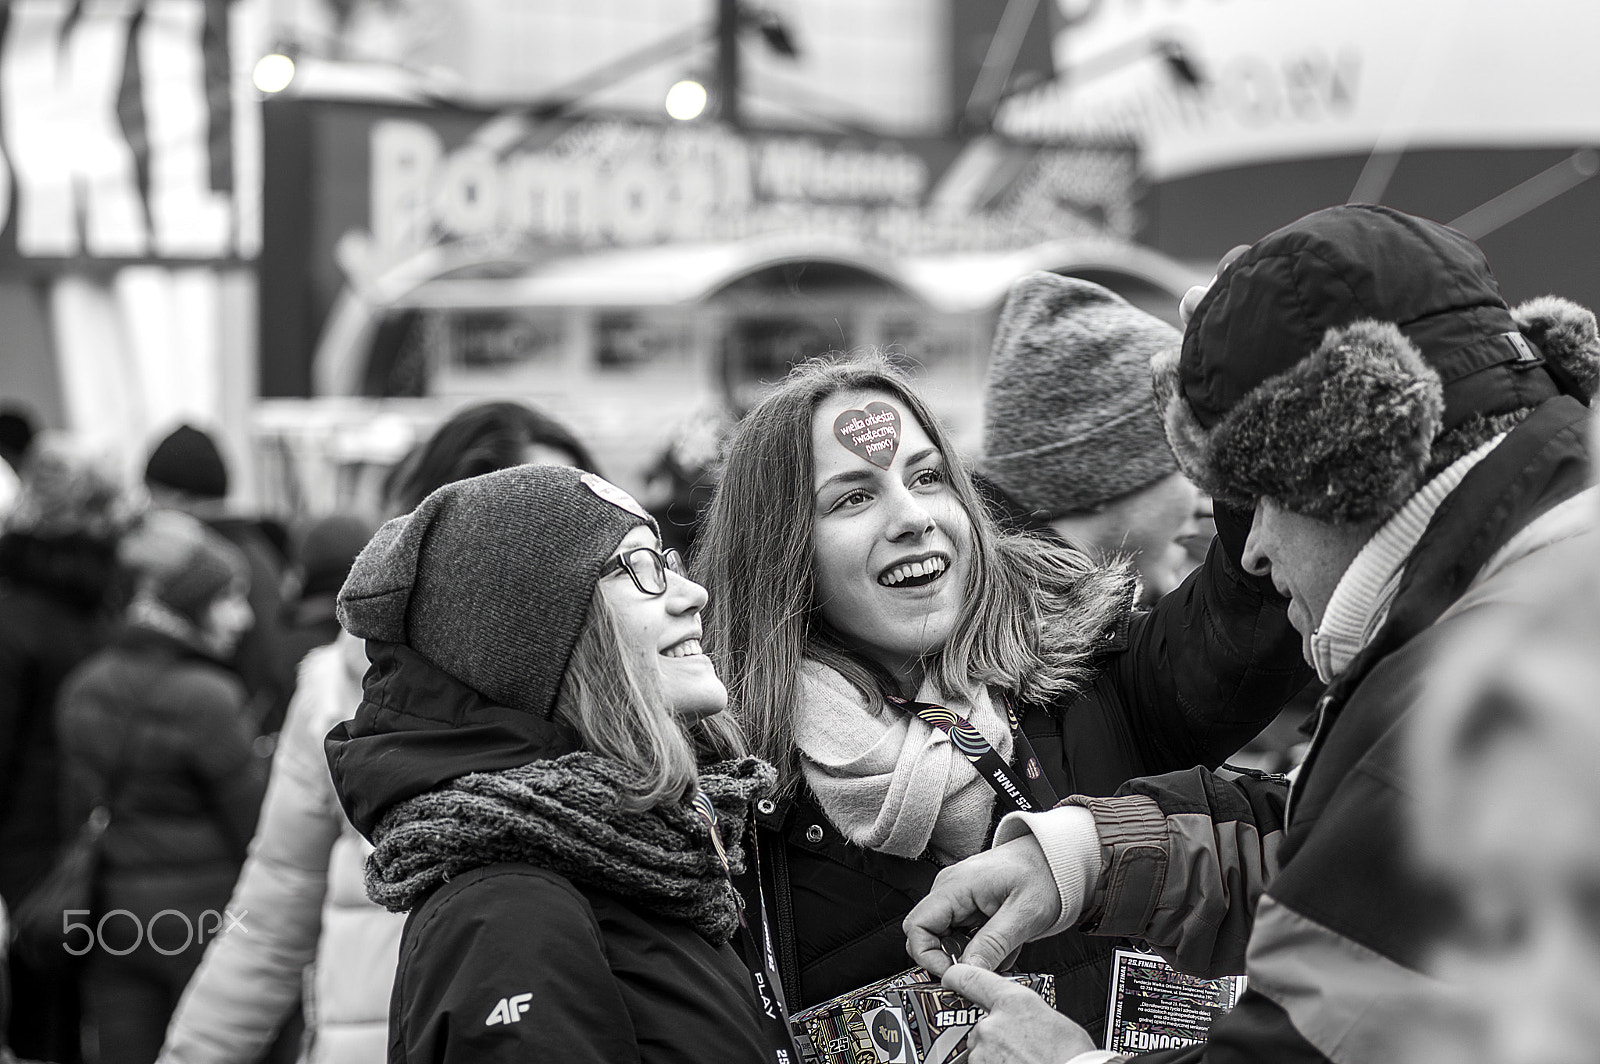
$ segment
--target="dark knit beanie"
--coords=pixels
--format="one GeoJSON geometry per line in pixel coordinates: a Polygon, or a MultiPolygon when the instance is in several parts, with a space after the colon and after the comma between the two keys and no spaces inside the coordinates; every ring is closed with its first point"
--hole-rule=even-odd
{"type": "Polygon", "coordinates": [[[991,481],[1027,509],[1053,516],[1093,509],[1172,474],[1177,468],[1149,394],[1149,365],[1158,350],[1177,347],[1182,335],[1173,327],[1136,308],[1100,285],[1047,272],[1032,272],[1014,284],[1001,314],[992,350],[986,385],[983,470],[991,481]]]}
{"type": "Polygon", "coordinates": [[[1169,442],[1187,474],[1207,493],[1237,502],[1267,497],[1293,512],[1337,523],[1363,523],[1392,515],[1431,476],[1435,447],[1457,430],[1499,425],[1563,391],[1586,402],[1594,390],[1600,349],[1594,314],[1563,299],[1548,297],[1508,309],[1484,255],[1468,237],[1445,226],[1380,206],[1350,204],[1313,213],[1259,241],[1228,266],[1197,305],[1178,351],[1162,354],[1151,368],[1169,442]]]}
{"type": "Polygon", "coordinates": [[[207,607],[235,582],[249,581],[249,564],[240,550],[227,540],[187,514],[169,510],[156,510],[145,514],[139,525],[124,538],[118,555],[137,576],[139,589],[195,625],[200,624],[207,607]]]}
{"type": "Polygon", "coordinates": [[[150,455],[145,472],[146,483],[159,485],[204,498],[225,498],[228,490],[228,474],[221,455],[214,441],[206,432],[184,423],[162,440],[150,455]]]}
{"type": "Polygon", "coordinates": [[[407,645],[436,667],[501,705],[550,717],[573,648],[584,623],[601,567],[633,526],[654,523],[632,497],[594,474],[566,467],[524,465],[448,484],[433,492],[410,513],[385,523],[358,557],[338,597],[338,618],[346,630],[360,638],[407,645]]]}

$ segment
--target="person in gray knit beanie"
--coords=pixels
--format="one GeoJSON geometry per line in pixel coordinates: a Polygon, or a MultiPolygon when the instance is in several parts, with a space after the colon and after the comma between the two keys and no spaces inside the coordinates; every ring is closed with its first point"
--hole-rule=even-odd
{"type": "Polygon", "coordinates": [[[655,1059],[756,1060],[761,1031],[748,973],[728,943],[739,925],[739,901],[729,877],[743,871],[741,843],[754,799],[772,787],[772,769],[749,756],[725,709],[727,693],[698,640],[705,590],[685,576],[675,552],[663,552],[654,522],[630,495],[594,474],[567,467],[523,465],[447,484],[381,528],[356,560],[338,598],[338,617],[347,631],[366,640],[370,668],[357,714],[328,734],[327,753],[336,791],[351,821],[375,845],[366,867],[367,894],[392,911],[409,912],[395,981],[390,1060],[655,1059]],[[623,1014],[624,1023],[595,1014],[597,1001],[623,1014]],[[531,1001],[538,1001],[538,1022],[519,1023],[531,1001]]]}
{"type": "Polygon", "coordinates": [[[457,482],[435,491],[412,512],[385,523],[358,556],[339,594],[337,612],[342,627],[360,638],[407,645],[431,663],[504,706],[550,717],[570,653],[585,619],[601,566],[631,527],[652,522],[620,489],[611,489],[622,503],[601,496],[587,484],[610,485],[596,476],[569,469],[559,474],[529,465],[457,482]]]}
{"type": "Polygon", "coordinates": [[[1014,283],[997,325],[986,383],[982,472],[1001,511],[1015,526],[1037,530],[1049,528],[1075,544],[1101,554],[1129,556],[1139,570],[1147,600],[1171,590],[1194,565],[1183,542],[1200,531],[1195,517],[1200,496],[1179,470],[1150,397],[1150,361],[1159,351],[1179,346],[1180,332],[1095,283],[1047,272],[1033,272],[1014,283]]]}

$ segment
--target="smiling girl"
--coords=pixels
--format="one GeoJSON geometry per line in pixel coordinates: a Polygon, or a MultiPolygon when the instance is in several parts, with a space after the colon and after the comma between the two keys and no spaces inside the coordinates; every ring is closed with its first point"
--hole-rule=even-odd
{"type": "MultiPolygon", "coordinates": [[[[1306,677],[1295,636],[1272,589],[1243,574],[1237,563],[1247,524],[1219,516],[1232,550],[1213,548],[1206,564],[1148,614],[1132,611],[1135,583],[1127,567],[1097,565],[1072,547],[997,530],[943,428],[905,378],[880,356],[806,363],[751,412],[736,432],[700,545],[696,568],[712,595],[705,634],[754,749],[779,770],[778,798],[758,806],[759,837],[779,960],[792,1009],[816,1003],[907,967],[901,920],[944,866],[987,847],[999,815],[1054,804],[1056,794],[1110,794],[1127,778],[1219,762],[1266,724],[1306,677]]],[[[1112,941],[1067,932],[1025,948],[1017,968],[1056,974],[1059,1008],[1091,1028],[1103,1018],[1112,941]]]]}

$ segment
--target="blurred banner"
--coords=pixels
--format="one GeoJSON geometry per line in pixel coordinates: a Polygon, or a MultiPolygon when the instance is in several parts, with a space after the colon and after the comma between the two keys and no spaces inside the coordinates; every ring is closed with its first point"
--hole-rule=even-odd
{"type": "Polygon", "coordinates": [[[1140,140],[1145,174],[1157,182],[1200,171],[1264,161],[1408,147],[1568,145],[1600,142],[1600,66],[1593,61],[1593,43],[1600,34],[1600,5],[1547,0],[1508,4],[1505,0],[1221,0],[1055,0],[1061,22],[1055,41],[1056,81],[1009,99],[1001,108],[995,127],[1014,136],[1119,135],[1140,140]]]}
{"type": "MultiPolygon", "coordinates": [[[[42,423],[62,425],[122,450],[132,471],[151,437],[184,417],[215,428],[238,424],[254,384],[254,279],[250,261],[259,251],[259,116],[253,92],[233,82],[234,54],[253,55],[254,4],[225,0],[14,0],[0,8],[0,304],[8,314],[0,394],[31,407],[42,423]]],[[[248,437],[233,433],[238,448],[248,437]]]]}
{"type": "Polygon", "coordinates": [[[1593,42],[1600,37],[1600,4],[1578,0],[1299,0],[1055,0],[1054,79],[1003,101],[994,128],[1014,137],[1123,137],[1141,147],[1140,242],[1182,261],[1207,262],[1313,210],[1343,202],[1379,202],[1454,226],[1481,244],[1512,302],[1554,292],[1593,305],[1600,297],[1600,65],[1593,61],[1593,42]]]}

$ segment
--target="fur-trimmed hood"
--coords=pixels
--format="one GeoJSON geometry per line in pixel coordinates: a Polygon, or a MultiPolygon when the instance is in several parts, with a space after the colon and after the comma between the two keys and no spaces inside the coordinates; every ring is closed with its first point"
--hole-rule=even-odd
{"type": "Polygon", "coordinates": [[[1466,237],[1446,227],[1382,207],[1354,205],[1317,212],[1264,238],[1228,267],[1199,304],[1179,348],[1162,352],[1152,362],[1154,389],[1169,441],[1185,473],[1205,491],[1226,500],[1245,501],[1268,497],[1291,511],[1344,525],[1386,519],[1449,458],[1501,432],[1538,404],[1564,391],[1588,403],[1600,374],[1600,338],[1593,313],[1560,297],[1546,296],[1509,310],[1481,251],[1466,237]]]}

